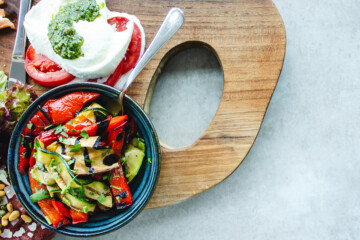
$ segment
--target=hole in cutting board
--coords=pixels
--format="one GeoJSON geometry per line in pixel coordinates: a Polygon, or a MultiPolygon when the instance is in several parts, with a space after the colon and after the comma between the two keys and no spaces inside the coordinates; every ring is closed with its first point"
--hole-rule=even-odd
{"type": "Polygon", "coordinates": [[[209,126],[216,113],[221,100],[223,89],[223,71],[215,52],[209,45],[199,42],[188,42],[176,47],[165,56],[154,76],[148,92],[145,107],[148,112],[163,145],[170,148],[180,148],[189,146],[196,142],[209,126]]]}

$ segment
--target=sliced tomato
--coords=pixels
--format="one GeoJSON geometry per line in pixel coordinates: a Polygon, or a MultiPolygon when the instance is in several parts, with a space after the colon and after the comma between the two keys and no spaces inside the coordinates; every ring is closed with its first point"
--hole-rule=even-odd
{"type": "MultiPolygon", "coordinates": [[[[129,46],[123,60],[120,63],[112,75],[110,75],[105,84],[112,86],[114,86],[120,78],[120,77],[128,72],[134,68],[140,56],[141,50],[141,45],[142,41],[141,40],[142,38],[140,29],[136,23],[134,23],[134,28],[129,46]]],[[[119,32],[126,30],[126,25],[130,19],[123,17],[114,17],[107,20],[110,25],[116,25],[116,30],[119,32]]]]}
{"type": "Polygon", "coordinates": [[[27,50],[26,54],[25,65],[25,69],[28,75],[36,82],[41,85],[48,87],[53,87],[68,83],[75,77],[67,72],[55,63],[45,56],[41,54],[35,52],[35,49],[30,45],[27,50]]]}

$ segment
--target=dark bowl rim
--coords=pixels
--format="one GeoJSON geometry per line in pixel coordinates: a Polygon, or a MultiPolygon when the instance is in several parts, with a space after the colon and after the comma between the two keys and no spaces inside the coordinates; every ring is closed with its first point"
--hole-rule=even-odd
{"type": "MultiPolygon", "coordinates": [[[[145,207],[151,198],[156,188],[160,172],[161,164],[161,146],[154,126],[148,115],[139,104],[130,97],[125,94],[124,98],[142,113],[144,118],[149,125],[152,132],[154,143],[156,143],[156,147],[157,151],[155,153],[158,159],[157,163],[155,167],[156,173],[155,180],[150,187],[150,191],[146,197],[142,201],[139,205],[139,207],[133,210],[133,214],[127,217],[124,221],[117,225],[106,229],[103,231],[88,234],[68,232],[62,228],[55,228],[50,225],[48,225],[44,218],[39,218],[25,202],[20,194],[21,190],[19,188],[19,194],[15,190],[15,194],[21,204],[32,217],[36,219],[37,222],[49,229],[58,233],[75,237],[90,237],[104,235],[120,228],[124,226],[134,219],[145,207]]],[[[12,148],[16,143],[19,136],[15,136],[21,127],[20,124],[33,110],[33,106],[35,106],[42,102],[44,98],[48,98],[60,91],[67,88],[74,88],[74,91],[69,92],[82,91],[92,91],[85,88],[95,87],[112,93],[120,94],[119,90],[103,84],[88,82],[80,82],[78,83],[69,83],[49,90],[35,100],[24,112],[14,130],[9,143],[8,156],[7,162],[10,181],[11,185],[15,187],[14,183],[18,184],[15,173],[11,172],[9,167],[10,158],[15,158],[15,154],[12,153],[12,148]],[[85,89],[76,89],[80,87],[85,89]]],[[[15,159],[11,160],[15,162],[15,159]]]]}

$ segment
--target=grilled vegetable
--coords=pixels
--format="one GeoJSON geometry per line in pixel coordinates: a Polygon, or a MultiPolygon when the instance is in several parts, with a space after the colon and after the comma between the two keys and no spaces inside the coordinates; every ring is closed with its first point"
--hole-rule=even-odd
{"type": "Polygon", "coordinates": [[[77,113],[76,117],[84,116],[87,119],[93,123],[95,123],[106,119],[111,113],[99,104],[95,103],[92,103],[91,105],[83,110],[78,114],[77,113]]]}
{"type": "Polygon", "coordinates": [[[68,209],[59,201],[52,200],[52,204],[53,206],[58,212],[60,214],[63,216],[70,218],[71,218],[71,217],[69,209],[68,209]]]}
{"type": "Polygon", "coordinates": [[[96,93],[75,92],[58,99],[51,99],[44,104],[29,122],[27,128],[23,130],[23,137],[20,149],[20,156],[19,171],[24,172],[30,164],[29,177],[33,194],[30,199],[37,202],[41,208],[49,224],[57,227],[69,223],[68,217],[72,219],[73,224],[84,222],[88,220],[88,213],[96,212],[95,209],[102,211],[110,210],[115,204],[117,209],[122,209],[132,205],[133,199],[128,183],[132,181],[141,168],[145,154],[145,143],[143,139],[135,136],[138,128],[135,121],[126,115],[113,117],[109,111],[97,103],[92,103],[87,107],[81,110],[86,103],[98,97],[96,93]]]}
{"type": "Polygon", "coordinates": [[[77,211],[73,209],[70,209],[70,213],[72,220],[72,224],[76,224],[80,223],[85,222],[88,220],[88,214],[86,213],[82,213],[84,212],[77,211]]]}
{"type": "Polygon", "coordinates": [[[127,207],[131,205],[133,200],[130,190],[123,172],[122,167],[118,167],[120,168],[115,169],[110,172],[110,186],[113,197],[116,204],[117,209],[122,209],[127,207]]]}
{"type": "Polygon", "coordinates": [[[49,100],[48,109],[49,115],[52,121],[52,124],[56,125],[60,124],[64,124],[73,118],[76,112],[81,110],[82,107],[87,103],[98,98],[100,94],[96,93],[75,92],[70,94],[69,94],[55,100],[49,100]]]}
{"type": "Polygon", "coordinates": [[[56,184],[52,185],[50,185],[46,186],[48,191],[50,195],[50,197],[54,197],[56,192],[57,193],[58,193],[62,191],[62,189],[56,184]]]}
{"type": "Polygon", "coordinates": [[[34,169],[33,167],[31,171],[30,172],[31,176],[37,181],[42,184],[49,185],[54,185],[56,183],[55,180],[49,172],[47,172],[43,171],[36,167],[34,169]]]}
{"type": "Polygon", "coordinates": [[[82,138],[71,138],[67,139],[68,146],[62,143],[54,143],[48,146],[49,150],[61,155],[65,159],[71,161],[71,159],[75,161],[73,169],[76,171],[75,175],[86,175],[95,173],[99,173],[109,171],[119,166],[118,163],[119,157],[115,155],[112,149],[99,146],[100,138],[98,137],[89,137],[88,139],[82,138]]]}
{"type": "MultiPolygon", "coordinates": [[[[46,217],[50,220],[53,227],[57,228],[70,223],[68,219],[65,217],[59,214],[53,207],[50,199],[42,199],[44,200],[37,201],[37,203],[41,209],[45,217],[46,217]]],[[[37,189],[38,190],[42,189],[44,190],[46,189],[45,185],[39,185],[41,184],[31,177],[31,174],[28,174],[31,188],[32,192],[35,193],[37,189]]]]}
{"type": "Polygon", "coordinates": [[[126,150],[125,151],[125,161],[124,165],[125,171],[125,175],[128,181],[129,184],[138,173],[141,167],[145,153],[145,144],[137,138],[133,138],[135,139],[132,139],[131,144],[128,145],[126,150]]]}
{"type": "Polygon", "coordinates": [[[30,199],[32,202],[36,202],[40,201],[44,199],[50,198],[50,197],[47,190],[42,189],[37,191],[36,192],[31,195],[30,194],[30,199]]]}
{"type": "Polygon", "coordinates": [[[92,203],[84,199],[82,199],[76,196],[69,193],[67,193],[63,195],[58,193],[57,195],[62,201],[65,204],[71,208],[77,211],[84,212],[84,207],[86,207],[85,210],[86,208],[88,212],[92,212],[95,210],[96,204],[94,203],[92,203]]]}
{"type": "Polygon", "coordinates": [[[113,206],[112,197],[110,190],[110,188],[103,183],[98,181],[95,181],[85,186],[85,196],[87,196],[89,198],[97,201],[102,205],[108,208],[110,208],[113,206]]]}

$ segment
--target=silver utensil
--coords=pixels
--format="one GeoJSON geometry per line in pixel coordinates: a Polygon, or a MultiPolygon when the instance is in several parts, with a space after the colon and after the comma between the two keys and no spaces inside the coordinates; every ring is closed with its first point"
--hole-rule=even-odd
{"type": "Polygon", "coordinates": [[[184,14],[182,10],[178,8],[172,8],[167,15],[165,19],[157,33],[147,49],[135,67],[130,74],[128,78],[121,88],[118,100],[122,111],[123,109],[123,98],[127,89],[138,75],[141,71],[153,57],[165,44],[179,29],[182,25],[185,19],[184,14]]]}
{"type": "Polygon", "coordinates": [[[15,79],[25,84],[26,82],[26,74],[24,66],[25,47],[26,41],[26,35],[25,30],[23,24],[25,16],[25,15],[29,10],[31,6],[31,0],[20,0],[19,14],[18,19],[17,31],[14,48],[12,58],[10,72],[9,77],[10,79],[9,84],[9,88],[15,82],[11,79],[15,79]]]}

